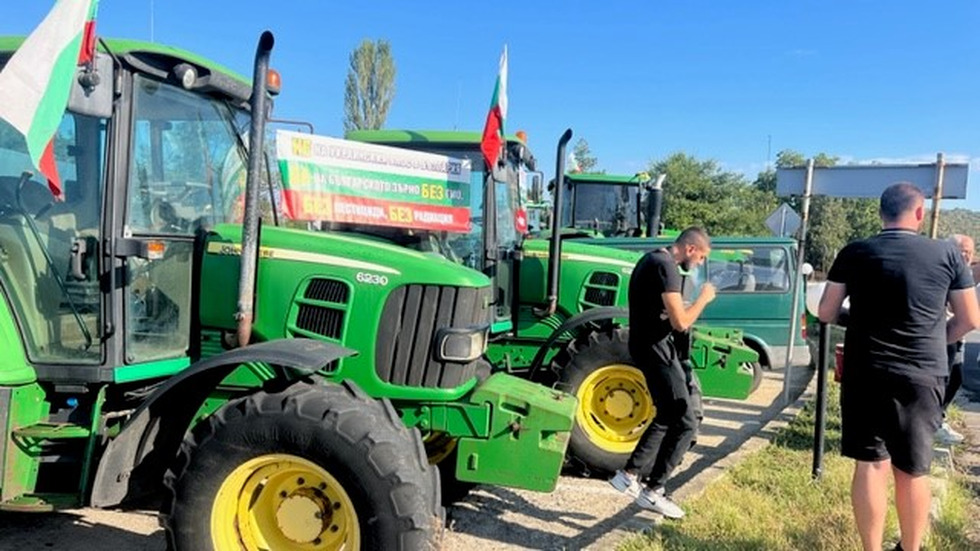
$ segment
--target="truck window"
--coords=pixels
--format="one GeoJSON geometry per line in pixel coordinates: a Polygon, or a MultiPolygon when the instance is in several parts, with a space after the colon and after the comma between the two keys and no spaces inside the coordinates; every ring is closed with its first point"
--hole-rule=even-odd
{"type": "Polygon", "coordinates": [[[789,265],[785,248],[749,247],[747,248],[713,248],[707,263],[707,280],[715,285],[718,292],[727,293],[788,292],[790,285],[789,265]]]}

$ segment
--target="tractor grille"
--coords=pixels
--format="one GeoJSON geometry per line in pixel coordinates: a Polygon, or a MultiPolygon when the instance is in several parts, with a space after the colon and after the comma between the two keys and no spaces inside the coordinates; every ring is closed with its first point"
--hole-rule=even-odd
{"type": "Polygon", "coordinates": [[[412,386],[447,388],[456,387],[474,376],[488,366],[482,358],[466,364],[434,361],[432,351],[432,342],[437,330],[443,327],[461,328],[488,324],[490,320],[490,288],[464,288],[449,286],[409,285],[397,288],[389,296],[383,310],[377,336],[376,355],[376,371],[380,379],[393,384],[412,386]]]}
{"type": "Polygon", "coordinates": [[[585,293],[585,302],[592,306],[611,306],[615,305],[616,291],[614,290],[591,287],[587,287],[585,293]]]}
{"type": "Polygon", "coordinates": [[[610,272],[594,272],[591,276],[589,282],[592,285],[596,285],[616,287],[619,283],[619,277],[617,274],[610,272]]]}
{"type": "Polygon", "coordinates": [[[315,333],[328,338],[338,340],[341,338],[345,311],[327,307],[300,304],[296,324],[298,328],[315,333]]]}
{"type": "Polygon", "coordinates": [[[346,283],[337,280],[327,279],[315,279],[311,281],[304,294],[304,298],[323,301],[345,304],[348,302],[349,294],[349,288],[346,283]]]}
{"type": "Polygon", "coordinates": [[[580,306],[582,310],[586,310],[590,308],[604,306],[612,306],[616,304],[618,293],[619,275],[612,272],[606,272],[598,271],[591,274],[587,283],[584,287],[582,296],[580,300],[580,306]]]}
{"type": "Polygon", "coordinates": [[[339,280],[322,278],[315,278],[308,282],[305,289],[301,289],[302,295],[294,301],[292,309],[295,316],[295,324],[291,328],[290,332],[293,337],[317,338],[322,337],[339,342],[343,338],[344,328],[350,295],[350,288],[347,283],[339,280]]]}

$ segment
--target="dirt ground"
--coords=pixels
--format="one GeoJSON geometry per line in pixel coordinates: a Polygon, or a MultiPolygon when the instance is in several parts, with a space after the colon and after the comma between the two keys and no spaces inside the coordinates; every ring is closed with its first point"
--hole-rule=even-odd
{"type": "MultiPolygon", "coordinates": [[[[604,479],[563,476],[555,492],[549,494],[495,487],[479,487],[463,502],[449,510],[449,528],[444,539],[444,547],[449,550],[574,549],[607,547],[603,539],[624,526],[650,524],[654,518],[634,506],[630,500],[612,489],[604,479]]],[[[126,512],[80,509],[51,514],[0,514],[0,549],[84,549],[88,551],[162,551],[166,548],[163,532],[155,512],[126,512]]],[[[706,400],[704,424],[697,444],[679,468],[671,482],[676,497],[681,500],[710,478],[704,475],[724,469],[725,461],[733,459],[746,448],[746,442],[759,435],[761,429],[784,409],[781,370],[767,372],[759,389],[746,401],[706,400]]],[[[794,384],[797,395],[810,379],[811,369],[794,369],[794,384]]]]}

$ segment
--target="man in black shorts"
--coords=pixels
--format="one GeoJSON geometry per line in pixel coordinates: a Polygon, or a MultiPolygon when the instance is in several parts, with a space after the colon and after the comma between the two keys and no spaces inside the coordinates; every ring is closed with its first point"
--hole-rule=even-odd
{"type": "Polygon", "coordinates": [[[847,244],[833,263],[819,308],[820,321],[835,322],[845,298],[850,297],[850,312],[845,339],[846,364],[841,383],[842,454],[856,460],[851,491],[855,518],[865,550],[881,550],[886,512],[888,471],[893,473],[901,539],[896,549],[911,551],[918,550],[927,527],[931,496],[928,478],[934,436],[942,420],[942,404],[947,378],[946,343],[957,341],[980,324],[980,313],[970,271],[951,242],[932,240],[918,234],[924,217],[924,196],[911,183],[898,183],[887,188],[881,195],[880,212],[884,230],[875,237],[847,244]],[[947,299],[953,315],[947,322],[947,299]]]}
{"type": "Polygon", "coordinates": [[[662,514],[669,518],[682,518],[685,512],[665,495],[665,482],[690,446],[697,427],[698,404],[692,395],[689,374],[685,372],[679,352],[674,340],[674,332],[686,332],[716,294],[710,282],[703,285],[698,296],[690,306],[685,306],[682,296],[682,278],[677,267],[689,270],[701,264],[710,252],[710,241],[705,231],[695,226],[684,230],[669,249],[659,249],[648,253],[639,260],[631,275],[629,291],[630,326],[629,349],[636,366],[643,371],[648,387],[657,409],[656,415],[641,437],[625,468],[616,472],[610,483],[618,490],[633,496],[640,507],[662,514]]]}

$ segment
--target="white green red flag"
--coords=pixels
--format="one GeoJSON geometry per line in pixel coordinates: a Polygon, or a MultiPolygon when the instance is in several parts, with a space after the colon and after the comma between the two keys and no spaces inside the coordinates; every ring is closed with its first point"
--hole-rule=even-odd
{"type": "Polygon", "coordinates": [[[506,117],[508,100],[506,91],[507,83],[507,49],[505,45],[500,61],[499,71],[489,111],[483,132],[481,143],[481,149],[489,171],[495,166],[502,146],[504,142],[504,121],[506,117]]]}
{"type": "Polygon", "coordinates": [[[64,115],[77,65],[92,61],[95,46],[94,25],[98,0],[58,0],[40,25],[29,35],[0,72],[0,116],[25,137],[28,152],[35,166],[46,178],[53,194],[60,199],[62,192],[61,183],[54,157],[53,139],[64,115]]]}

